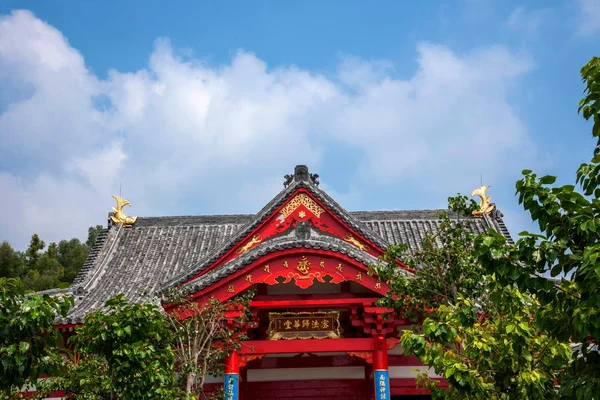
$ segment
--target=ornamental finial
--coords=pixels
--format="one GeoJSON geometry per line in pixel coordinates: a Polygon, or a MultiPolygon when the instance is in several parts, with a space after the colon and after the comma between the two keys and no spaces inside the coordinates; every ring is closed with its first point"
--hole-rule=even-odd
{"type": "Polygon", "coordinates": [[[110,218],[114,224],[119,224],[119,223],[123,224],[123,227],[131,227],[135,222],[138,217],[128,216],[124,213],[123,208],[125,206],[131,206],[131,203],[127,200],[124,199],[120,196],[111,196],[117,201],[117,207],[112,207],[114,213],[111,213],[110,218]]]}
{"type": "Polygon", "coordinates": [[[308,167],[305,165],[296,165],[293,175],[284,175],[284,187],[288,187],[293,182],[305,181],[313,183],[315,186],[319,186],[319,174],[309,173],[308,167]]]}
{"type": "Polygon", "coordinates": [[[486,192],[490,185],[486,185],[474,190],[470,196],[476,196],[480,197],[479,210],[473,211],[473,216],[480,218],[485,214],[489,214],[495,208],[494,204],[490,203],[491,196],[486,196],[486,192]]]}

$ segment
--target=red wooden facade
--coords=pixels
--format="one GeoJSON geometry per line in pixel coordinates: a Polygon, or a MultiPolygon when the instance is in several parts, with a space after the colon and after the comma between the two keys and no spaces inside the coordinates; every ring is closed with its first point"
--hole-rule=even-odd
{"type": "MultiPolygon", "coordinates": [[[[340,251],[318,247],[298,246],[291,248],[275,249],[249,261],[241,267],[195,292],[193,296],[199,303],[211,297],[225,301],[249,289],[256,289],[256,295],[250,305],[255,324],[248,331],[249,340],[226,362],[225,373],[239,374],[239,398],[246,400],[295,399],[337,400],[406,399],[430,398],[426,392],[416,387],[413,368],[426,368],[414,357],[403,355],[397,339],[407,323],[395,315],[393,311],[377,306],[376,301],[389,290],[386,284],[369,275],[367,263],[340,251]],[[340,338],[269,340],[269,312],[313,312],[330,310],[339,312],[340,338]],[[377,383],[374,379],[375,371],[389,370],[388,397],[376,397],[377,383]]],[[[204,278],[281,233],[295,228],[303,222],[349,246],[365,253],[373,259],[382,255],[385,250],[349,226],[316,198],[310,190],[300,188],[258,226],[212,264],[183,284],[188,285],[204,278]]],[[[207,384],[207,388],[221,384],[214,382],[207,384]]],[[[167,312],[173,309],[166,305],[167,312]]]]}

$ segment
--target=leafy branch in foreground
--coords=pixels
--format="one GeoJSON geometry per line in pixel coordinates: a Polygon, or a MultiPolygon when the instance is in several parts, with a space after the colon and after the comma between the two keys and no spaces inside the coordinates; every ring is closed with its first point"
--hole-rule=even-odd
{"type": "Polygon", "coordinates": [[[244,328],[246,323],[250,321],[249,308],[249,302],[255,293],[249,292],[224,303],[213,298],[200,303],[186,296],[170,294],[171,302],[177,306],[174,312],[167,315],[169,323],[174,332],[174,350],[177,361],[177,368],[184,380],[184,387],[186,399],[197,398],[201,393],[204,397],[203,387],[206,376],[210,375],[217,376],[223,373],[223,359],[228,353],[241,347],[242,340],[246,339],[244,328]]]}
{"type": "Polygon", "coordinates": [[[577,344],[569,367],[559,376],[560,394],[565,397],[579,399],[600,399],[600,353],[598,347],[600,336],[600,69],[600,58],[594,57],[580,72],[586,85],[585,98],[581,100],[579,110],[586,120],[593,120],[592,135],[597,140],[590,163],[584,163],[577,170],[575,182],[581,186],[582,193],[577,192],[574,185],[552,186],[557,178],[553,176],[539,177],[530,170],[523,171],[524,177],[516,183],[516,190],[520,203],[539,227],[541,235],[522,231],[516,245],[508,245],[502,236],[493,232],[481,237],[476,244],[478,257],[488,273],[495,273],[500,283],[506,285],[515,285],[538,299],[541,305],[540,311],[536,314],[536,325],[560,341],[572,341],[577,344]],[[554,277],[561,277],[558,284],[547,279],[548,274],[554,277]]]}
{"type": "Polygon", "coordinates": [[[439,382],[426,371],[419,374],[419,384],[431,389],[433,397],[452,399],[548,399],[556,396],[554,385],[555,378],[567,361],[570,351],[568,344],[551,338],[534,326],[532,315],[538,311],[538,303],[534,297],[522,293],[514,287],[500,285],[493,274],[487,276],[473,248],[478,238],[473,232],[474,219],[468,215],[477,206],[462,195],[449,199],[449,211],[439,213],[436,230],[425,236],[419,248],[409,253],[407,246],[391,246],[383,258],[386,263],[371,267],[371,271],[392,288],[379,304],[395,309],[403,317],[422,325],[402,333],[401,342],[407,354],[414,354],[448,382],[449,388],[443,389],[438,387],[439,382]],[[415,272],[411,274],[400,273],[397,259],[401,259],[415,272]]]}
{"type": "Polygon", "coordinates": [[[58,331],[55,327],[55,319],[57,315],[65,316],[74,303],[72,298],[63,296],[55,297],[35,295],[25,296],[24,288],[20,280],[9,278],[0,278],[0,393],[7,397],[19,392],[25,384],[35,386],[41,373],[51,375],[59,373],[61,364],[61,356],[58,351],[57,342],[59,336],[58,331]]]}

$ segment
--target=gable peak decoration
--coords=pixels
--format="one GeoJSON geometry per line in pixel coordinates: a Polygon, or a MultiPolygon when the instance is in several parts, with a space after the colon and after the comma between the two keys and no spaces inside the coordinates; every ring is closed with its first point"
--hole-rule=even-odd
{"type": "Polygon", "coordinates": [[[486,192],[490,185],[486,185],[474,190],[470,196],[476,196],[480,197],[479,210],[473,211],[473,216],[480,218],[485,214],[490,214],[493,210],[495,208],[495,204],[491,203],[490,204],[491,196],[486,196],[486,192]]]}
{"type": "Polygon", "coordinates": [[[125,227],[131,227],[136,221],[138,217],[131,216],[127,216],[123,210],[123,207],[127,206],[131,206],[131,202],[125,199],[120,196],[111,196],[117,201],[117,207],[112,207],[113,213],[110,213],[110,218],[113,223],[117,224],[121,224],[125,227]]]}
{"type": "Polygon", "coordinates": [[[284,176],[285,181],[284,182],[284,187],[288,187],[294,182],[298,182],[302,181],[309,182],[315,185],[315,186],[319,186],[319,175],[314,173],[310,174],[307,165],[297,165],[294,170],[294,174],[290,175],[288,174],[284,176]]]}

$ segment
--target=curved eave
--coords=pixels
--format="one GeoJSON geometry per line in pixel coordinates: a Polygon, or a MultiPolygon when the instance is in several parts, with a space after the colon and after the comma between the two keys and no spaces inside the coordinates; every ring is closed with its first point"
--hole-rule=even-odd
{"type": "MultiPolygon", "coordinates": [[[[306,239],[299,239],[290,237],[276,238],[257,246],[246,253],[227,263],[181,286],[184,292],[189,293],[193,293],[201,291],[218,282],[234,274],[264,256],[284,250],[293,249],[299,249],[322,250],[342,254],[355,260],[362,264],[367,268],[370,266],[381,262],[381,261],[367,253],[337,238],[328,236],[320,236],[316,238],[306,239]]],[[[164,293],[170,286],[165,285],[162,290],[164,293]]],[[[405,274],[410,274],[407,270],[405,274]]]]}

